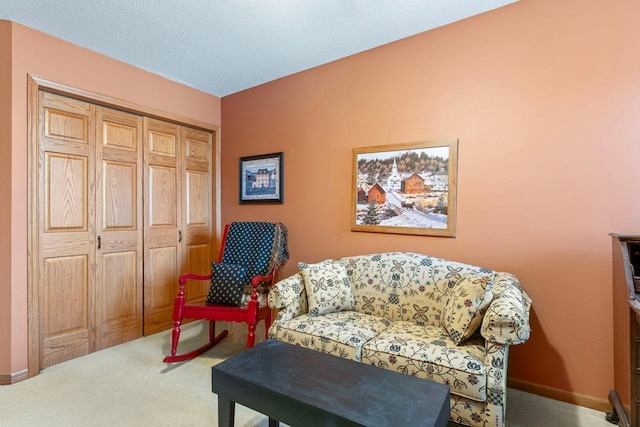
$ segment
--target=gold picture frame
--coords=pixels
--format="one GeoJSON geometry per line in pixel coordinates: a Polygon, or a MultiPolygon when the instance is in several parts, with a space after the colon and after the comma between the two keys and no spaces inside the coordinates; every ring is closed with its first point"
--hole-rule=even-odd
{"type": "Polygon", "coordinates": [[[457,138],[358,148],[353,149],[352,199],[351,204],[351,230],[356,231],[450,237],[455,237],[458,143],[457,138]]]}

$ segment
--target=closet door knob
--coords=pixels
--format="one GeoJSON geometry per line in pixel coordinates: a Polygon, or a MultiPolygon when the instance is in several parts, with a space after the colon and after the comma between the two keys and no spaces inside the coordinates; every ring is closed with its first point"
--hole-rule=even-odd
{"type": "Polygon", "coordinates": [[[178,233],[179,237],[179,244],[182,240],[182,233],[179,229],[178,233]]]}
{"type": "Polygon", "coordinates": [[[97,239],[98,244],[97,249],[100,250],[101,248],[101,236],[99,235],[98,234],[97,239]]]}

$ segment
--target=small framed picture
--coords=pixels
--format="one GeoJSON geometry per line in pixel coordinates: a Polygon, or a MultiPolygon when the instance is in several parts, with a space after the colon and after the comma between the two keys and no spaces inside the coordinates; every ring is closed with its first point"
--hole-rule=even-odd
{"type": "Polygon", "coordinates": [[[283,152],[255,156],[241,157],[239,164],[239,204],[283,204],[284,200],[283,195],[283,152]]]}

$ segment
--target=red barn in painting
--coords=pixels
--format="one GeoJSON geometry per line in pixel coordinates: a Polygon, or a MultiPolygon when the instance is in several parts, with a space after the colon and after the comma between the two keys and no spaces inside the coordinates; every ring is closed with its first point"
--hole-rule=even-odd
{"type": "Polygon", "coordinates": [[[412,175],[402,180],[401,185],[401,192],[413,194],[417,193],[421,193],[425,191],[424,179],[419,175],[417,173],[413,173],[412,175]]]}
{"type": "Polygon", "coordinates": [[[365,190],[361,187],[358,189],[357,196],[357,203],[367,203],[367,194],[365,190]]]}
{"type": "Polygon", "coordinates": [[[377,182],[369,190],[367,199],[368,203],[374,202],[376,204],[382,204],[386,203],[386,192],[377,182]]]}

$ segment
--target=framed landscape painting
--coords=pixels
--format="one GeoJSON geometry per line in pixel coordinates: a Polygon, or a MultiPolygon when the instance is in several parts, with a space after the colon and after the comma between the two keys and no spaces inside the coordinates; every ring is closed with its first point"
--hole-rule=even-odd
{"type": "Polygon", "coordinates": [[[351,227],[352,231],[423,235],[447,237],[455,237],[457,162],[458,139],[453,139],[357,148],[353,149],[353,162],[351,227]]]}
{"type": "Polygon", "coordinates": [[[269,203],[282,204],[284,200],[283,197],[283,152],[275,153],[240,158],[239,172],[239,190],[240,188],[239,201],[240,204],[260,203],[264,204],[269,203]]]}

